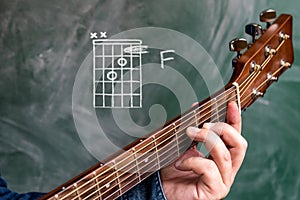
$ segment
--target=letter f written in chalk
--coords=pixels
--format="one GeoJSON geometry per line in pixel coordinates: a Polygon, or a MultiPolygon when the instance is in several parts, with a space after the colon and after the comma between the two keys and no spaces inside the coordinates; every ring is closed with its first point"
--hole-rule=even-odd
{"type": "Polygon", "coordinates": [[[174,50],[164,50],[166,51],[162,51],[160,52],[161,62],[161,68],[164,69],[164,62],[167,61],[174,60],[174,57],[164,57],[164,54],[170,53],[174,53],[176,51],[174,50]]]}

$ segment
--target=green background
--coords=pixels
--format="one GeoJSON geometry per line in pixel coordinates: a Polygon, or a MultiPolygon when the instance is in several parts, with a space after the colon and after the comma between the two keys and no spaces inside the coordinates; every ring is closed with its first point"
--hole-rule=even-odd
{"type": "Polygon", "coordinates": [[[278,83],[273,84],[264,97],[243,113],[243,134],[248,141],[249,146],[246,158],[227,199],[299,199],[300,177],[300,149],[299,124],[300,94],[298,90],[300,83],[300,61],[298,57],[300,50],[300,18],[299,14],[300,2],[295,0],[286,1],[274,0],[230,0],[226,1],[214,0],[165,0],[161,1],[113,0],[102,1],[90,0],[43,1],[37,0],[0,0],[0,158],[0,174],[8,181],[10,188],[19,192],[36,191],[46,192],[61,184],[96,163],[97,161],[82,145],[75,128],[72,113],[72,90],[77,71],[86,56],[91,50],[90,32],[107,31],[108,35],[113,35],[128,29],[151,26],[168,28],[184,33],[199,42],[213,58],[226,82],[232,73],[231,64],[232,53],[228,53],[228,42],[235,37],[244,36],[244,25],[250,22],[258,22],[258,13],[267,8],[274,8],[279,13],[288,13],[294,15],[294,38],[295,62],[292,68],[283,75],[278,83]]]}

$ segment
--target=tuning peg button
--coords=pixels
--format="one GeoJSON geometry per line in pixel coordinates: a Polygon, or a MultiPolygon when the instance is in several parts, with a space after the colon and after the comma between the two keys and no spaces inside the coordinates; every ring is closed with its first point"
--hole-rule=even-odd
{"type": "Polygon", "coordinates": [[[252,90],[252,98],[261,97],[265,96],[264,95],[264,93],[260,92],[255,88],[252,90]]]}
{"type": "Polygon", "coordinates": [[[234,51],[237,52],[237,56],[232,61],[232,66],[235,67],[236,67],[236,66],[238,62],[238,58],[240,58],[242,54],[241,53],[242,50],[248,47],[246,39],[240,38],[236,38],[232,40],[229,43],[229,49],[230,51],[234,51]]]}
{"type": "Polygon", "coordinates": [[[248,35],[252,36],[252,42],[253,44],[256,40],[256,37],[262,34],[263,33],[263,29],[262,26],[256,23],[251,23],[245,26],[245,31],[248,35]]]}
{"type": "Polygon", "coordinates": [[[270,27],[272,21],[276,18],[276,11],[273,9],[269,9],[262,11],[260,14],[260,21],[262,22],[266,22],[267,24],[267,28],[269,28],[269,25],[270,27]]]}
{"type": "Polygon", "coordinates": [[[291,67],[291,63],[284,61],[286,60],[281,60],[281,66],[286,68],[290,68],[291,67]]]}
{"type": "Polygon", "coordinates": [[[270,46],[266,46],[265,49],[265,55],[266,57],[276,55],[277,52],[276,49],[272,49],[270,46]]]}
{"type": "Polygon", "coordinates": [[[242,38],[236,38],[232,40],[229,43],[229,49],[230,51],[234,51],[237,52],[237,57],[238,59],[241,55],[241,51],[246,48],[247,48],[247,44],[248,46],[246,39],[242,38]]]}
{"type": "Polygon", "coordinates": [[[272,73],[268,73],[267,76],[267,78],[268,82],[272,81],[276,81],[279,79],[277,77],[273,76],[273,74],[272,73]]]}

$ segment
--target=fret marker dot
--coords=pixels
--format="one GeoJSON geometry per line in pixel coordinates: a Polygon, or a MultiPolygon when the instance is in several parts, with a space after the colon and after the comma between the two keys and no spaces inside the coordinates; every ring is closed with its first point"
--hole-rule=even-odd
{"type": "Polygon", "coordinates": [[[58,199],[58,194],[57,195],[56,193],[55,198],[58,199]]]}
{"type": "Polygon", "coordinates": [[[148,162],[148,158],[147,157],[144,161],[146,164],[148,162]]]}
{"type": "Polygon", "coordinates": [[[107,189],[108,188],[110,187],[110,183],[108,183],[105,185],[107,189]]]}

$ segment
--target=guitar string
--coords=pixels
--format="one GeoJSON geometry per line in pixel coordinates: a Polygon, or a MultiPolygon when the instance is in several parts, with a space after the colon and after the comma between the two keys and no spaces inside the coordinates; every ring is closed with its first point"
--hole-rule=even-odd
{"type": "MultiPolygon", "coordinates": [[[[262,70],[265,66],[263,65],[266,64],[267,66],[268,63],[274,55],[272,54],[270,55],[269,55],[267,59],[266,59],[262,65],[262,70]]],[[[279,51],[277,50],[281,47],[285,40],[283,40],[280,44],[280,45],[281,46],[277,47],[276,51],[279,51]]],[[[256,78],[259,74],[260,73],[259,71],[256,75],[257,76],[253,78],[256,78]]],[[[247,84],[251,84],[253,80],[249,83],[247,84]]],[[[242,83],[247,83],[247,81],[246,81],[242,83]]],[[[249,85],[248,87],[246,87],[248,90],[249,85]]],[[[247,80],[249,78],[248,76],[247,80]]],[[[242,87],[241,89],[243,89],[242,87]]]]}
{"type": "MultiPolygon", "coordinates": [[[[273,54],[269,54],[271,55],[268,55],[268,58],[264,60],[264,61],[261,65],[262,69],[257,72],[259,73],[256,73],[254,77],[250,78],[252,79],[251,82],[248,82],[248,85],[244,91],[244,93],[241,93],[241,98],[249,88],[253,82],[259,75],[262,70],[267,66],[274,55],[273,54]]],[[[277,53],[280,50],[281,46],[285,43],[286,39],[282,40],[275,50],[277,53]]]]}
{"type": "MultiPolygon", "coordinates": [[[[280,68],[273,73],[273,75],[275,75],[279,72],[285,67],[283,66],[280,67],[280,68]]],[[[117,192],[120,192],[124,187],[119,189],[121,190],[119,191],[118,190],[111,194],[109,194],[111,195],[105,198],[106,200],[107,198],[112,196],[113,195],[117,192]]],[[[267,80],[265,81],[261,84],[257,87],[259,88],[264,86],[264,84],[265,84],[269,81],[267,80]]],[[[244,100],[241,101],[244,102],[246,100],[248,100],[246,99],[252,95],[248,95],[244,100]]],[[[176,147],[176,144],[175,146],[173,143],[172,148],[176,147]]],[[[225,115],[225,113],[222,113],[222,115],[225,115]]],[[[170,142],[168,145],[171,144],[170,142]]],[[[96,199],[98,198],[97,196],[96,199]]],[[[166,157],[165,159],[167,159],[166,157]]]]}
{"type": "MultiPolygon", "coordinates": [[[[200,106],[196,107],[196,109],[192,110],[188,113],[184,115],[181,119],[184,118],[189,115],[195,113],[198,109],[201,113],[203,109],[204,110],[205,110],[209,108],[209,106],[203,107],[206,105],[210,103],[211,103],[212,100],[207,101],[207,102],[200,106]]],[[[220,97],[221,96],[227,95],[228,96],[232,94],[232,93],[236,93],[236,91],[235,89],[234,91],[234,87],[232,87],[222,93],[216,96],[216,98],[220,97]],[[230,92],[227,94],[225,93],[230,92]]],[[[69,196],[69,194],[65,194],[67,195],[60,198],[61,199],[63,199],[69,196]]],[[[173,124],[171,124],[168,126],[164,127],[161,131],[167,128],[170,128],[168,127],[173,124]]],[[[84,186],[85,185],[81,185],[81,186],[76,189],[82,189],[80,188],[84,186]]],[[[167,131],[167,133],[168,133],[174,129],[173,127],[171,130],[167,131]]],[[[193,116],[188,119],[188,120],[195,117],[194,114],[193,116]]],[[[97,177],[93,177],[96,178],[102,175],[100,173],[97,177]]],[[[161,138],[159,137],[160,138],[155,138],[156,141],[161,138]]],[[[108,171],[108,170],[105,171],[101,173],[104,173],[108,171]]],[[[221,99],[219,100],[217,100],[217,102],[221,100],[223,100],[221,99]]],[[[178,120],[173,123],[175,123],[180,120],[178,120]]],[[[143,148],[143,149],[148,146],[148,145],[143,148]]],[[[177,128],[178,128],[178,126],[174,127],[177,128]]],[[[124,160],[128,158],[128,157],[124,159],[124,160]]],[[[234,97],[236,97],[236,94],[235,95],[234,97]]],[[[90,180],[92,181],[95,179],[90,180]]],[[[60,193],[63,192],[62,190],[60,193]]],[[[69,193],[71,194],[74,192],[69,193]]],[[[79,179],[78,183],[80,181],[79,179]]],[[[72,187],[72,186],[73,185],[69,186],[72,187]]],[[[197,114],[199,114],[198,112],[197,114]]]]}
{"type": "MultiPolygon", "coordinates": [[[[193,121],[185,127],[178,131],[180,134],[183,131],[192,124],[196,123],[193,121]]],[[[129,169],[129,170],[118,176],[119,177],[120,177],[127,173],[134,168],[136,167],[134,165],[133,167],[129,169]]],[[[163,143],[167,141],[173,137],[175,136],[171,135],[163,141],[160,143],[163,143]]],[[[151,155],[148,157],[150,157],[158,153],[164,149],[160,149],[159,151],[155,153],[155,152],[151,155]]],[[[224,103],[223,105],[224,107],[219,111],[225,111],[223,110],[227,108],[226,107],[224,103]]],[[[110,183],[111,183],[117,180],[119,178],[116,178],[109,182],[110,183]]],[[[92,186],[86,190],[90,190],[91,188],[95,188],[95,186],[92,186]]],[[[183,136],[185,136],[185,134],[183,134],[178,137],[181,138],[183,136]]],[[[146,154],[146,153],[150,153],[148,151],[141,156],[139,158],[146,154]]],[[[113,172],[114,175],[118,173],[119,172],[113,172]]],[[[202,123],[208,119],[204,119],[203,122],[199,122],[202,123]]],[[[127,167],[130,163],[131,164],[133,163],[131,162],[126,165],[127,167]]],[[[143,162],[139,162],[138,165],[139,165],[143,162]]],[[[103,189],[104,188],[103,186],[99,189],[103,189]]],[[[224,113],[222,113],[222,116],[226,114],[224,113]]],[[[83,191],[83,193],[81,192],[83,194],[87,191],[83,191]]],[[[171,147],[177,146],[173,144],[173,146],[171,147]]],[[[147,166],[148,164],[143,167],[143,168],[147,166]]],[[[186,139],[187,138],[188,140],[188,137],[184,138],[186,139]]],[[[173,143],[170,143],[167,145],[171,144],[173,143]]],[[[163,156],[163,154],[159,156],[163,156]]],[[[127,178],[129,177],[131,176],[127,176],[127,178]]],[[[120,190],[122,189],[124,188],[120,188],[120,190]]],[[[100,184],[104,185],[103,183],[100,184]]],[[[93,192],[95,193],[98,191],[93,192]]],[[[232,99],[231,97],[230,101],[232,99]]],[[[153,150],[153,149],[154,148],[150,149],[153,150]]],[[[123,166],[122,170],[124,168],[123,166]]],[[[121,171],[121,169],[118,170],[121,171]]],[[[187,147],[182,147],[185,148],[187,147]]],[[[195,117],[194,115],[193,117],[195,117]]],[[[113,188],[112,186],[111,188],[113,188]]],[[[107,190],[106,192],[108,192],[107,190]]]]}

